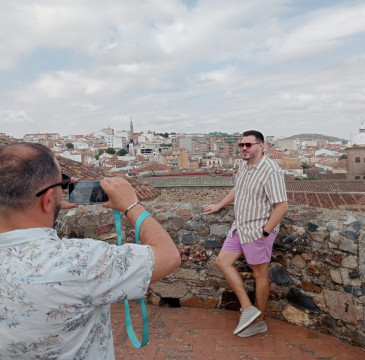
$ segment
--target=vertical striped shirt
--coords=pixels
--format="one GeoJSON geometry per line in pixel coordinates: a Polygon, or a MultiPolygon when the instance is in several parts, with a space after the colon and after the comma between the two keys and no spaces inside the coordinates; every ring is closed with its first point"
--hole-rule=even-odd
{"type": "MultiPolygon", "coordinates": [[[[234,209],[235,215],[235,219],[230,232],[237,229],[241,243],[248,243],[262,237],[263,227],[267,222],[274,209],[274,204],[281,202],[287,201],[287,196],[283,172],[275,162],[264,155],[261,160],[250,169],[248,170],[247,161],[243,162],[237,174],[236,180],[234,209]]],[[[277,234],[279,230],[279,223],[274,230],[277,234]]]]}

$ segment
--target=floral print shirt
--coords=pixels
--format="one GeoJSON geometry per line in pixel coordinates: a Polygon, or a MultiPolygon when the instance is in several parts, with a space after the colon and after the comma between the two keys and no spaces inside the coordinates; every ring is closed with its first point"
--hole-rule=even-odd
{"type": "Polygon", "coordinates": [[[122,246],[116,246],[92,239],[60,239],[54,229],[46,228],[17,230],[0,234],[0,360],[11,359],[56,359],[60,360],[79,359],[105,360],[114,359],[114,352],[110,318],[110,304],[143,297],[149,284],[154,264],[154,257],[152,249],[146,245],[127,244],[122,246]]]}

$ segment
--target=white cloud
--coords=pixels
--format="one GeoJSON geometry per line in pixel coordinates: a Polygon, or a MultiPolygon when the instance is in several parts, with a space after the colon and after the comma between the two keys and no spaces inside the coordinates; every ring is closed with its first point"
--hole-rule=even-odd
{"type": "Polygon", "coordinates": [[[92,132],[111,123],[128,129],[131,115],[138,130],[210,132],[216,130],[232,132],[256,127],[275,135],[289,135],[302,129],[345,136],[350,127],[357,129],[360,117],[364,115],[365,81],[364,24],[365,6],[362,1],[335,1],[324,7],[320,1],[311,8],[308,3],[285,0],[228,1],[201,0],[188,7],[178,0],[164,1],[110,0],[106,2],[91,0],[52,2],[45,0],[20,0],[11,2],[0,0],[0,74],[6,80],[0,82],[0,108],[13,109],[10,116],[3,113],[0,119],[1,130],[20,136],[26,132],[63,131],[92,132]],[[51,65],[40,54],[55,51],[51,65]],[[14,115],[15,121],[7,120],[14,115]]]}
{"type": "Polygon", "coordinates": [[[17,123],[23,124],[21,123],[31,123],[32,121],[26,113],[25,111],[19,110],[14,111],[12,110],[0,110],[0,123],[8,123],[12,124],[17,123]]]}

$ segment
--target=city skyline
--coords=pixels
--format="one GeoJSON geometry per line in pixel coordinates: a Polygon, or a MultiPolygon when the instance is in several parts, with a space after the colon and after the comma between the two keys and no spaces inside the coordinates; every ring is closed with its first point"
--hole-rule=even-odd
{"type": "Polygon", "coordinates": [[[266,135],[281,137],[304,133],[314,133],[350,139],[356,134],[365,115],[364,98],[365,62],[364,33],[365,4],[358,0],[343,1],[333,0],[316,1],[270,0],[258,0],[254,2],[198,0],[173,0],[166,2],[147,1],[142,2],[110,0],[105,4],[95,1],[86,1],[54,3],[30,0],[11,2],[0,0],[2,11],[0,15],[0,131],[18,138],[27,133],[57,132],[62,136],[73,134],[89,134],[107,126],[128,132],[131,116],[137,132],[161,132],[208,133],[213,131],[233,133],[251,129],[260,130],[266,135]]]}

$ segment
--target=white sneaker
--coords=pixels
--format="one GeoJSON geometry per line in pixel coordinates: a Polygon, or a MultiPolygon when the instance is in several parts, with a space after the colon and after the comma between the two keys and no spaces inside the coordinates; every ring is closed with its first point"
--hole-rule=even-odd
{"type": "Polygon", "coordinates": [[[261,313],[262,312],[255,307],[256,306],[251,305],[242,310],[241,308],[241,314],[238,325],[234,331],[233,334],[237,334],[254,321],[261,313]]]}
{"type": "Polygon", "coordinates": [[[267,326],[265,322],[266,321],[258,321],[260,320],[256,321],[244,329],[244,330],[237,334],[237,336],[242,337],[248,337],[267,331],[267,326]]]}

